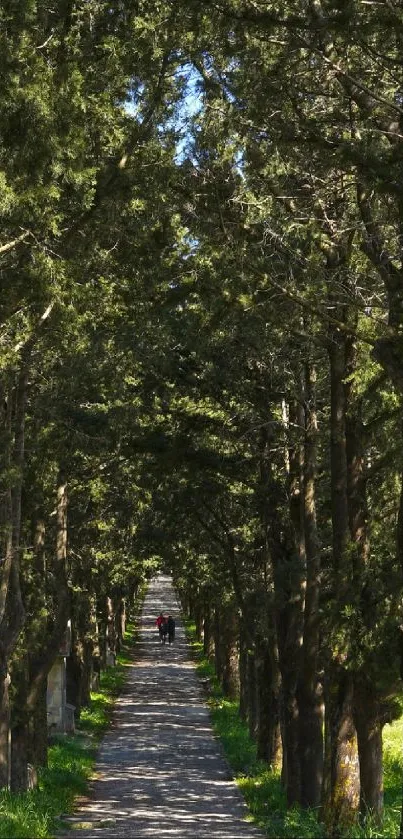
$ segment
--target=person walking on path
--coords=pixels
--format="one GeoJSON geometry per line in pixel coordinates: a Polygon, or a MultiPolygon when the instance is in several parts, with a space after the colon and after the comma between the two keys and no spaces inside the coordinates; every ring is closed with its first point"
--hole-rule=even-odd
{"type": "Polygon", "coordinates": [[[122,693],[116,703],[112,726],[105,736],[100,749],[88,797],[74,816],[65,819],[72,827],[63,839],[148,839],[157,835],[159,839],[260,839],[264,836],[257,827],[245,821],[247,810],[218,743],[214,736],[209,714],[189,651],[181,621],[177,620],[175,643],[167,657],[155,640],[154,602],[166,603],[166,614],[179,615],[179,608],[170,577],[160,576],[151,582],[145,598],[138,641],[132,653],[132,661],[127,667],[127,678],[122,693]]]}
{"type": "Polygon", "coordinates": [[[156,624],[158,628],[160,640],[160,641],[164,643],[167,630],[167,621],[165,617],[162,612],[161,612],[157,619],[156,620],[156,624]]]}

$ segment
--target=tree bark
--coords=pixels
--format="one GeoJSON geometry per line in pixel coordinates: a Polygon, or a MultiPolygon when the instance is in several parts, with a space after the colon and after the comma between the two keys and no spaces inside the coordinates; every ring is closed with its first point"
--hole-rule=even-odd
{"type": "Polygon", "coordinates": [[[272,767],[278,766],[281,742],[280,727],[280,676],[277,663],[273,664],[273,658],[268,643],[257,643],[256,659],[257,705],[257,731],[256,735],[257,747],[257,757],[265,761],[272,767]]]}
{"type": "Polygon", "coordinates": [[[28,362],[22,364],[16,388],[10,387],[7,402],[7,438],[5,457],[5,466],[15,471],[14,485],[5,487],[3,507],[3,526],[5,537],[5,561],[2,573],[0,589],[0,646],[5,657],[9,658],[16,644],[25,620],[25,612],[22,598],[20,580],[20,546],[22,481],[25,449],[25,421],[28,362]],[[14,405],[14,416],[12,409],[14,405]]]}
{"type": "Polygon", "coordinates": [[[215,606],[214,613],[214,663],[216,675],[221,683],[222,677],[223,668],[222,655],[222,647],[220,642],[221,628],[221,616],[219,608],[215,606]]]}
{"type": "Polygon", "coordinates": [[[57,587],[57,591],[54,606],[55,617],[46,641],[41,650],[40,654],[32,660],[31,665],[30,680],[27,701],[28,717],[33,713],[39,696],[41,695],[43,684],[46,680],[58,653],[66,631],[71,608],[67,577],[67,518],[68,500],[67,487],[63,476],[60,472],[57,494],[56,549],[53,568],[57,587]]]}
{"type": "Polygon", "coordinates": [[[11,792],[16,793],[24,792],[28,790],[29,773],[28,772],[28,747],[27,728],[26,721],[24,720],[14,725],[12,729],[11,744],[11,765],[10,788],[11,792]]]}
{"type": "Polygon", "coordinates": [[[305,555],[301,490],[302,466],[302,432],[301,405],[294,404],[291,415],[292,425],[288,428],[288,420],[285,428],[287,439],[284,456],[284,467],[288,481],[280,481],[275,471],[270,453],[271,424],[261,428],[261,472],[265,503],[268,509],[264,517],[267,529],[267,554],[271,562],[274,591],[275,634],[277,640],[279,667],[281,675],[281,731],[283,750],[283,765],[282,778],[286,788],[287,803],[289,807],[300,802],[300,774],[297,688],[301,662],[305,569],[305,555]]]}
{"type": "Polygon", "coordinates": [[[323,775],[323,731],[324,707],[321,687],[318,675],[318,667],[320,640],[319,627],[320,564],[320,546],[317,528],[316,513],[316,492],[317,446],[318,433],[315,400],[316,371],[312,364],[307,363],[305,369],[305,444],[303,496],[305,543],[307,572],[304,618],[302,664],[298,688],[299,722],[299,743],[301,770],[301,807],[306,808],[318,808],[321,800],[323,775]]]}
{"type": "Polygon", "coordinates": [[[338,837],[349,828],[356,818],[360,801],[359,768],[356,728],[354,722],[354,688],[352,675],[337,668],[326,689],[326,711],[329,748],[328,754],[329,766],[329,775],[327,781],[326,795],[322,809],[322,818],[327,827],[330,837],[338,837]]]}
{"type": "MultiPolygon", "coordinates": [[[[90,695],[92,682],[95,645],[95,634],[96,622],[94,618],[94,599],[91,593],[85,589],[74,593],[72,605],[72,638],[71,653],[67,660],[67,690],[68,702],[75,706],[75,716],[79,719],[82,707],[88,707],[91,699],[90,695]]],[[[85,573],[90,574],[89,570],[85,568],[85,573]]]]}
{"type": "MultiPolygon", "coordinates": [[[[403,575],[403,472],[401,478],[400,498],[396,537],[396,551],[397,559],[401,572],[402,577],[403,575]]],[[[400,625],[400,676],[403,680],[403,629],[400,625]]],[[[399,839],[403,839],[403,805],[402,803],[401,819],[400,826],[399,839]]]]}
{"type": "Polygon", "coordinates": [[[237,695],[239,683],[238,654],[238,623],[236,614],[232,603],[215,609],[215,660],[216,672],[225,694],[233,698],[237,695]]]}
{"type": "Polygon", "coordinates": [[[300,403],[294,402],[290,408],[290,416],[291,428],[289,432],[290,446],[286,460],[289,465],[289,523],[285,520],[282,540],[273,529],[273,543],[272,554],[274,561],[274,577],[276,596],[276,622],[281,678],[282,714],[283,740],[287,805],[291,806],[300,802],[301,790],[301,773],[299,749],[299,713],[297,692],[301,661],[306,565],[302,496],[302,470],[303,456],[301,431],[303,427],[302,408],[300,403]]]}
{"type": "Polygon", "coordinates": [[[240,641],[239,664],[239,678],[240,682],[239,701],[239,710],[240,718],[245,722],[247,721],[248,709],[248,692],[249,688],[248,683],[248,669],[247,665],[248,661],[248,649],[247,640],[243,628],[243,617],[240,622],[240,641]]]}
{"type": "Polygon", "coordinates": [[[194,611],[195,628],[196,638],[198,642],[202,642],[203,616],[203,601],[200,595],[200,591],[199,588],[196,592],[194,607],[193,611],[194,611]]]}
{"type": "Polygon", "coordinates": [[[47,717],[47,687],[46,680],[44,680],[33,712],[29,721],[28,732],[28,761],[34,768],[47,767],[48,763],[48,740],[47,717]]]}
{"type": "Polygon", "coordinates": [[[99,659],[101,669],[106,669],[107,638],[107,626],[106,603],[106,597],[99,597],[97,604],[97,615],[98,637],[99,659]]]}
{"type": "Polygon", "coordinates": [[[113,599],[109,596],[107,596],[106,601],[107,629],[107,641],[109,649],[113,652],[116,652],[116,639],[115,616],[115,605],[113,599]]]}
{"type": "Polygon", "coordinates": [[[203,648],[204,654],[211,662],[214,658],[214,642],[212,622],[212,609],[206,595],[205,599],[204,610],[203,639],[203,648]]]}
{"type": "Polygon", "coordinates": [[[381,825],[383,810],[383,765],[382,742],[382,717],[380,703],[376,688],[369,679],[362,675],[355,678],[354,689],[355,723],[357,732],[359,760],[360,782],[360,813],[363,818],[370,815],[381,825]]]}
{"type": "MultiPolygon", "coordinates": [[[[347,381],[345,387],[347,408],[346,415],[346,444],[348,475],[347,485],[348,491],[349,521],[352,546],[352,573],[356,596],[356,608],[361,610],[362,619],[364,624],[371,626],[372,620],[371,608],[362,595],[365,573],[370,558],[370,543],[368,531],[369,516],[365,473],[366,461],[364,443],[364,428],[361,413],[361,400],[354,396],[352,384],[352,377],[357,367],[357,345],[353,335],[346,338],[346,351],[347,381]]],[[[381,698],[376,686],[376,679],[371,679],[367,673],[356,673],[354,679],[355,712],[360,772],[360,815],[364,819],[370,811],[379,824],[382,820],[383,806],[383,764],[382,743],[381,698]]],[[[355,326],[357,323],[357,314],[355,314],[355,326]]]]}
{"type": "MultiPolygon", "coordinates": [[[[8,640],[6,645],[9,657],[14,649],[25,620],[25,611],[22,599],[20,580],[20,540],[22,511],[21,507],[25,442],[25,430],[26,394],[28,370],[27,365],[22,365],[15,396],[15,427],[13,453],[13,461],[17,474],[14,485],[11,490],[12,550],[12,562],[6,608],[12,619],[8,626],[8,640]]],[[[13,704],[11,710],[11,745],[10,788],[12,792],[25,791],[28,787],[27,733],[26,697],[28,674],[28,657],[22,655],[18,669],[17,699],[13,704]]]]}
{"type": "Polygon", "coordinates": [[[280,656],[280,664],[282,679],[281,699],[282,703],[282,733],[284,770],[282,774],[285,783],[288,808],[300,802],[301,779],[299,755],[299,711],[296,693],[298,669],[293,670],[293,663],[297,669],[298,665],[290,649],[290,657],[285,665],[285,645],[280,656]]]}
{"type": "Polygon", "coordinates": [[[60,647],[66,628],[69,611],[69,601],[66,576],[67,528],[67,499],[66,488],[63,482],[59,484],[57,496],[57,518],[56,549],[54,563],[54,568],[57,590],[56,601],[54,605],[55,616],[53,625],[39,652],[31,656],[18,656],[18,666],[16,670],[16,697],[13,704],[11,742],[11,777],[10,786],[12,791],[17,792],[26,790],[29,784],[35,783],[36,775],[36,766],[32,766],[31,778],[28,772],[28,758],[36,755],[41,762],[46,762],[47,719],[43,704],[46,688],[46,680],[60,647]],[[32,748],[36,740],[37,749],[32,748]]]}
{"type": "Polygon", "coordinates": [[[8,787],[10,772],[10,752],[9,748],[10,726],[10,705],[9,690],[10,678],[8,670],[8,658],[7,635],[2,629],[5,625],[8,591],[13,559],[11,509],[11,491],[9,488],[5,494],[5,499],[2,506],[2,523],[5,530],[5,544],[4,548],[5,558],[1,580],[0,597],[0,789],[8,787]]]}
{"type": "MultiPolygon", "coordinates": [[[[359,805],[359,777],[357,743],[353,711],[353,675],[344,669],[341,651],[338,661],[329,662],[327,675],[326,708],[328,739],[326,744],[329,751],[326,763],[329,773],[326,783],[326,793],[323,803],[323,816],[327,823],[330,834],[335,836],[356,819],[359,805]]],[[[345,335],[334,329],[329,342],[330,376],[331,382],[331,490],[333,557],[333,582],[340,612],[349,601],[351,569],[349,550],[350,538],[348,499],[348,478],[346,444],[346,405],[345,394],[346,356],[345,335]]]]}
{"type": "Polygon", "coordinates": [[[119,600],[118,606],[116,612],[116,627],[117,647],[119,652],[121,648],[123,643],[126,630],[126,604],[125,600],[122,596],[119,600]]]}
{"type": "Polygon", "coordinates": [[[221,651],[222,672],[221,681],[224,693],[231,698],[235,698],[239,692],[239,654],[238,650],[239,642],[239,631],[237,615],[233,603],[230,603],[225,606],[221,615],[221,631],[220,635],[221,651]]]}
{"type": "Polygon", "coordinates": [[[9,742],[10,720],[10,709],[9,688],[10,678],[8,672],[7,660],[0,647],[0,789],[9,787],[9,742]]]}
{"type": "Polygon", "coordinates": [[[10,790],[15,793],[27,791],[28,787],[28,725],[27,706],[28,676],[28,653],[18,648],[18,654],[14,655],[11,665],[11,674],[13,689],[13,700],[11,708],[11,756],[10,779],[10,790]]]}
{"type": "Polygon", "coordinates": [[[255,652],[252,650],[248,650],[247,657],[247,672],[248,690],[247,694],[248,704],[248,727],[251,738],[256,741],[257,723],[257,690],[256,679],[255,652]]]}

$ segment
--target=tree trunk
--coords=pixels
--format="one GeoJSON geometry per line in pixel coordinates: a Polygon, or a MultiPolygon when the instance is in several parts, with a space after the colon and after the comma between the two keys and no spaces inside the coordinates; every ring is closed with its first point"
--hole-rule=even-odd
{"type": "Polygon", "coordinates": [[[113,652],[116,652],[116,640],[115,617],[115,605],[112,598],[108,596],[106,599],[107,630],[107,641],[109,649],[113,652]]]}
{"type": "Polygon", "coordinates": [[[298,689],[299,721],[299,746],[301,770],[301,807],[306,808],[318,808],[321,800],[323,775],[323,731],[324,707],[321,687],[318,676],[318,664],[320,640],[319,631],[320,557],[320,546],[317,529],[316,508],[317,441],[318,435],[315,398],[316,371],[310,363],[305,368],[305,441],[303,496],[305,543],[307,570],[304,618],[302,666],[298,689]]]}
{"type": "Polygon", "coordinates": [[[93,643],[85,639],[78,638],[75,632],[71,653],[67,660],[67,701],[75,707],[76,718],[80,718],[81,708],[90,706],[91,696],[90,697],[93,671],[93,643]]]}
{"type": "Polygon", "coordinates": [[[288,808],[298,803],[300,799],[301,780],[299,754],[299,712],[296,694],[297,680],[297,671],[293,673],[291,667],[282,665],[282,690],[281,694],[282,706],[282,736],[285,770],[283,774],[286,788],[287,802],[288,808]]]}
{"type": "Polygon", "coordinates": [[[11,765],[10,788],[11,792],[18,793],[27,791],[29,778],[28,767],[28,747],[27,726],[25,722],[21,721],[12,727],[11,746],[11,765]]]}
{"type": "Polygon", "coordinates": [[[200,590],[197,588],[194,593],[193,610],[193,616],[195,624],[195,630],[196,640],[201,643],[202,639],[203,619],[203,599],[200,594],[200,590]]]}
{"type": "Polygon", "coordinates": [[[28,685],[28,654],[19,648],[18,649],[11,662],[11,673],[13,689],[13,699],[11,707],[11,753],[10,788],[11,792],[25,792],[28,788],[28,719],[26,711],[26,705],[28,685]]]}
{"type": "Polygon", "coordinates": [[[324,710],[324,704],[321,687],[317,681],[316,686],[317,694],[309,685],[305,694],[304,686],[300,686],[298,694],[299,714],[299,743],[301,774],[301,807],[306,808],[319,808],[321,800],[323,777],[324,753],[323,732],[324,710]]]}
{"type": "Polygon", "coordinates": [[[302,662],[301,658],[306,567],[305,542],[302,496],[302,476],[303,454],[301,431],[303,426],[302,407],[300,403],[294,403],[290,408],[290,417],[291,427],[289,433],[290,447],[288,455],[289,471],[289,524],[285,520],[285,536],[280,540],[277,533],[273,532],[274,577],[276,596],[276,625],[279,655],[279,664],[282,682],[282,735],[286,769],[285,773],[287,804],[290,807],[300,802],[301,788],[301,775],[299,745],[299,713],[297,695],[298,681],[302,662]]]}
{"type": "Polygon", "coordinates": [[[347,482],[346,427],[346,410],[344,381],[347,374],[345,352],[345,337],[334,334],[330,343],[329,352],[331,384],[331,440],[330,444],[331,462],[331,493],[333,560],[335,589],[339,600],[343,606],[350,580],[350,561],[348,549],[350,536],[349,525],[347,482]]]}
{"type": "MultiPolygon", "coordinates": [[[[397,559],[401,572],[401,578],[403,575],[403,472],[401,475],[401,482],[400,499],[398,516],[396,540],[396,549],[397,559]]],[[[400,625],[400,676],[403,680],[403,629],[400,625]]],[[[400,826],[399,839],[403,839],[403,803],[402,805],[401,819],[400,826]]]]}
{"type": "Polygon", "coordinates": [[[36,768],[48,766],[48,738],[47,715],[47,684],[45,679],[42,685],[34,711],[29,722],[28,760],[31,765],[36,768]]]}
{"type": "Polygon", "coordinates": [[[267,542],[268,556],[271,560],[274,589],[275,635],[277,639],[279,667],[282,682],[280,698],[281,706],[281,732],[283,748],[283,768],[282,777],[286,787],[287,803],[289,807],[300,801],[300,770],[298,740],[298,717],[297,686],[301,663],[305,568],[305,555],[301,485],[302,473],[301,406],[295,404],[292,409],[292,424],[288,428],[287,411],[282,412],[286,422],[286,430],[290,448],[285,447],[284,467],[288,477],[288,485],[279,479],[274,469],[270,449],[271,423],[261,429],[261,471],[265,502],[269,510],[264,519],[267,523],[267,542]]]}
{"type": "MultiPolygon", "coordinates": [[[[327,796],[324,800],[324,817],[329,827],[330,834],[336,836],[347,825],[353,823],[357,815],[359,804],[359,779],[357,741],[353,713],[353,676],[342,667],[342,650],[339,664],[333,661],[329,666],[326,704],[329,738],[327,745],[329,751],[327,765],[330,773],[326,781],[327,796]]],[[[329,344],[331,391],[331,491],[334,587],[341,612],[349,601],[351,573],[349,512],[348,507],[348,478],[346,444],[346,403],[345,380],[347,373],[345,335],[333,330],[329,344]]]]}
{"type": "MultiPolygon", "coordinates": [[[[7,407],[5,423],[6,433],[4,460],[4,469],[12,469],[15,474],[13,486],[8,485],[3,494],[1,509],[2,527],[4,535],[4,561],[1,573],[0,590],[0,649],[2,672],[7,668],[9,659],[15,647],[25,620],[25,614],[20,585],[20,542],[22,477],[24,462],[25,411],[26,401],[27,366],[25,363],[21,369],[16,388],[10,387],[7,400],[7,407]]],[[[6,702],[6,707],[3,722],[7,715],[7,704],[6,693],[3,688],[3,695],[6,702]]]]}
{"type": "Polygon", "coordinates": [[[354,723],[354,696],[353,679],[350,673],[337,668],[326,690],[326,714],[327,718],[329,775],[327,780],[326,797],[323,802],[322,817],[330,837],[338,837],[348,830],[354,822],[358,811],[360,798],[359,767],[356,730],[354,723]]]}
{"type": "Polygon", "coordinates": [[[9,746],[10,716],[9,686],[10,680],[7,667],[7,661],[4,655],[2,655],[0,649],[0,743],[0,789],[9,787],[9,746]]]}
{"type": "Polygon", "coordinates": [[[214,613],[214,663],[216,675],[221,683],[222,677],[223,668],[222,655],[222,647],[220,642],[221,626],[221,617],[219,608],[215,606],[214,613]]]}
{"type": "Polygon", "coordinates": [[[98,616],[98,637],[99,655],[100,667],[102,670],[106,668],[107,646],[107,626],[106,617],[103,613],[98,616]]]}
{"type": "Polygon", "coordinates": [[[369,815],[375,818],[378,824],[382,823],[383,805],[383,766],[382,743],[382,725],[379,700],[376,694],[376,690],[370,681],[363,676],[355,678],[354,692],[355,720],[358,742],[360,782],[360,813],[363,818],[369,815]]]}
{"type": "Polygon", "coordinates": [[[126,630],[126,603],[124,598],[120,598],[117,610],[116,611],[116,630],[118,650],[119,652],[123,643],[126,630]]]}
{"type": "MultiPolygon", "coordinates": [[[[23,366],[20,373],[16,395],[14,451],[13,461],[17,471],[17,477],[11,493],[12,523],[12,540],[13,560],[8,597],[8,604],[9,612],[18,616],[14,632],[15,640],[8,645],[9,655],[15,647],[16,642],[25,620],[25,610],[23,604],[20,583],[20,542],[22,511],[22,489],[25,443],[25,419],[26,403],[27,367],[23,366]]],[[[11,707],[11,746],[10,791],[15,792],[22,792],[28,790],[28,765],[27,744],[28,738],[26,706],[28,675],[28,656],[21,653],[18,657],[18,672],[12,668],[12,681],[17,674],[16,694],[11,707]]]]}
{"type": "Polygon", "coordinates": [[[239,634],[238,619],[233,603],[229,603],[221,608],[219,622],[220,628],[219,637],[220,655],[220,679],[224,694],[234,699],[238,695],[239,689],[239,667],[238,638],[239,634]]]}
{"type": "Polygon", "coordinates": [[[212,621],[212,608],[206,597],[204,607],[203,641],[203,648],[204,654],[210,661],[214,660],[214,643],[212,621]]]}
{"type": "Polygon", "coordinates": [[[90,638],[86,637],[82,644],[82,662],[81,685],[81,707],[89,707],[91,700],[91,688],[93,672],[93,643],[90,638]]]}
{"type": "Polygon", "coordinates": [[[93,669],[94,648],[93,597],[86,591],[82,591],[74,595],[73,604],[72,637],[71,653],[67,660],[67,701],[75,706],[76,717],[80,718],[81,708],[89,706],[93,669]]]}
{"type": "MultiPolygon", "coordinates": [[[[44,678],[34,706],[28,721],[28,760],[31,767],[46,767],[48,762],[48,732],[47,709],[47,679],[44,678]]],[[[35,594],[31,596],[31,602],[29,611],[30,615],[35,614],[35,610],[46,614],[46,598],[43,583],[46,578],[46,555],[45,551],[46,537],[46,528],[42,510],[36,510],[33,522],[34,561],[33,565],[35,594]],[[34,602],[32,605],[32,597],[34,597],[34,602]]],[[[30,640],[30,650],[28,666],[29,678],[37,674],[32,672],[32,656],[33,648],[43,648],[43,637],[49,632],[45,616],[42,621],[35,623],[37,627],[33,628],[31,622],[26,623],[26,633],[30,640]]]]}
{"type": "MultiPolygon", "coordinates": [[[[353,394],[352,377],[357,367],[357,349],[355,337],[351,336],[346,339],[346,358],[347,368],[346,399],[347,403],[346,422],[346,449],[347,453],[349,520],[352,545],[352,573],[356,594],[357,608],[360,608],[364,624],[371,628],[372,620],[371,607],[361,595],[365,581],[365,571],[368,565],[370,554],[370,544],[368,530],[369,515],[365,474],[366,464],[366,454],[364,446],[365,435],[362,417],[361,400],[353,394]]],[[[360,814],[363,819],[371,812],[378,822],[382,821],[383,803],[383,775],[382,730],[380,709],[381,699],[377,693],[376,678],[372,678],[367,674],[355,676],[355,721],[357,728],[357,735],[360,770],[360,814]]],[[[355,314],[355,326],[359,317],[355,314]]]]}
{"type": "Polygon", "coordinates": [[[248,650],[247,657],[247,675],[248,689],[247,693],[248,705],[248,723],[249,733],[252,739],[256,740],[257,724],[257,690],[256,679],[255,654],[253,650],[248,650]]]}
{"type": "Polygon", "coordinates": [[[12,726],[12,785],[15,790],[22,790],[21,784],[25,781],[31,787],[37,782],[36,768],[47,764],[47,716],[46,699],[47,677],[59,652],[60,646],[65,635],[70,608],[69,593],[67,585],[66,567],[67,551],[67,491],[63,480],[60,475],[57,491],[56,545],[53,561],[53,569],[56,586],[56,594],[53,606],[55,615],[52,626],[47,628],[46,636],[41,643],[38,651],[30,656],[24,672],[24,680],[19,687],[19,697],[12,709],[17,718],[12,726]],[[23,769],[23,759],[30,762],[30,774],[23,769]],[[23,742],[23,734],[24,730],[26,739],[25,746],[23,742]]]}
{"type": "Polygon", "coordinates": [[[248,683],[248,646],[243,627],[243,617],[240,623],[240,641],[239,664],[239,679],[240,683],[239,700],[239,711],[240,717],[243,721],[247,721],[248,709],[248,692],[249,688],[248,683]]]}
{"type": "Polygon", "coordinates": [[[256,734],[257,746],[257,757],[265,761],[272,767],[277,766],[279,759],[281,739],[280,734],[280,710],[279,705],[280,679],[278,669],[276,673],[273,663],[271,653],[267,643],[261,643],[257,645],[256,657],[257,707],[257,730],[256,734]]]}
{"type": "Polygon", "coordinates": [[[194,598],[193,591],[189,586],[187,593],[188,614],[189,620],[193,621],[195,616],[194,611],[194,598]]]}
{"type": "MultiPolygon", "coordinates": [[[[12,505],[11,487],[7,486],[3,494],[0,505],[1,527],[1,549],[4,560],[0,573],[0,788],[8,788],[10,775],[10,756],[9,749],[10,727],[10,705],[9,688],[10,680],[8,664],[8,658],[10,647],[10,639],[8,635],[8,610],[9,590],[12,582],[13,550],[12,505]]],[[[0,454],[2,458],[1,464],[5,472],[10,469],[11,456],[12,391],[11,387],[6,400],[5,390],[2,396],[2,403],[5,399],[7,407],[5,412],[0,414],[3,420],[2,425],[2,450],[0,454]]]]}

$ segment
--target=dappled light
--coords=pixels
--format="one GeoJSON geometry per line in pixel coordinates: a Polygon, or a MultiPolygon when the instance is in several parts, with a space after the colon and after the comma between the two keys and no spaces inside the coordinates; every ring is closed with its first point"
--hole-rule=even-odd
{"type": "Polygon", "coordinates": [[[145,599],[141,625],[141,633],[125,687],[115,709],[112,727],[101,748],[96,769],[96,779],[92,784],[88,799],[75,816],[69,819],[75,833],[83,839],[99,835],[109,839],[126,836],[145,837],[216,837],[220,839],[246,839],[261,836],[260,832],[246,821],[246,809],[211,727],[209,714],[203,699],[178,613],[178,605],[169,577],[161,576],[151,583],[145,599]],[[177,627],[173,645],[161,644],[154,621],[160,611],[175,616],[177,627]]]}

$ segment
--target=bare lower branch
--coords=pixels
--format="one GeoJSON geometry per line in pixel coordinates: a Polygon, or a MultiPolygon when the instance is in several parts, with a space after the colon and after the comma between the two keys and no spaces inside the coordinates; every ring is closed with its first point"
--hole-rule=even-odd
{"type": "Polygon", "coordinates": [[[0,254],[6,253],[10,251],[14,248],[20,243],[26,239],[27,239],[30,234],[30,231],[26,231],[15,239],[5,244],[0,246],[0,254]]]}

